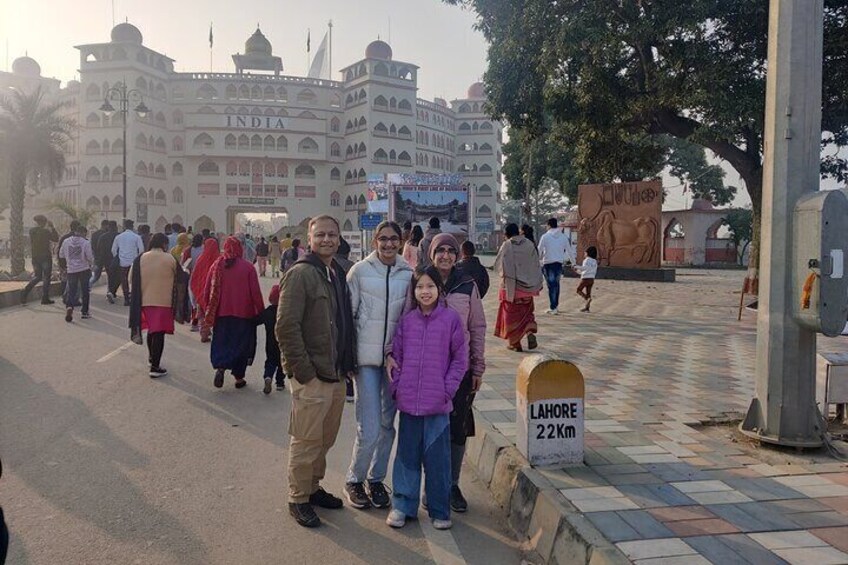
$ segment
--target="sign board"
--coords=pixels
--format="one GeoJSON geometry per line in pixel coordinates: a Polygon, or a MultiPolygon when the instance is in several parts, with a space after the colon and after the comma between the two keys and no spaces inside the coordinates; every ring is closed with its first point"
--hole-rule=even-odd
{"type": "Polygon", "coordinates": [[[382,214],[374,213],[366,213],[360,215],[359,220],[359,226],[361,230],[372,230],[376,228],[383,220],[382,214]]]}
{"type": "Polygon", "coordinates": [[[343,231],[340,233],[350,246],[351,250],[348,259],[354,262],[361,261],[364,257],[362,241],[362,233],[359,231],[343,231]]]}
{"type": "Polygon", "coordinates": [[[525,358],[519,366],[516,381],[517,447],[533,466],[572,464],[582,464],[584,452],[584,401],[585,391],[583,378],[578,368],[569,362],[546,355],[532,355],[525,358]]]}
{"type": "Polygon", "coordinates": [[[467,237],[473,225],[471,214],[473,208],[471,200],[473,195],[463,180],[462,175],[452,173],[442,174],[389,173],[386,177],[388,199],[389,219],[402,224],[407,221],[425,226],[430,217],[436,217],[440,219],[442,231],[467,237]]]}
{"type": "Polygon", "coordinates": [[[265,198],[243,197],[238,197],[238,204],[259,205],[267,205],[272,206],[276,203],[274,198],[265,198]]]}

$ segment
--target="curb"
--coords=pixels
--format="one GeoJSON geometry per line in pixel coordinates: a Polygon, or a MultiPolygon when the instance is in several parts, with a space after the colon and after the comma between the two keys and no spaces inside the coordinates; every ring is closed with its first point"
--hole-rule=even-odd
{"type": "MultiPolygon", "coordinates": [[[[3,292],[0,292],[0,308],[4,308],[21,305],[20,300],[22,289],[16,289],[3,292]]],[[[54,296],[58,295],[61,289],[61,282],[57,281],[52,281],[50,287],[50,295],[54,296]]],[[[36,294],[31,294],[30,298],[35,302],[41,294],[40,286],[35,290],[36,294]]]]}
{"type": "Polygon", "coordinates": [[[468,438],[466,460],[473,468],[477,476],[488,488],[504,513],[511,528],[542,563],[562,565],[580,563],[591,565],[622,565],[632,563],[617,547],[605,538],[585,516],[581,513],[540,473],[532,467],[513,444],[481,418],[476,418],[476,436],[468,438]]]}

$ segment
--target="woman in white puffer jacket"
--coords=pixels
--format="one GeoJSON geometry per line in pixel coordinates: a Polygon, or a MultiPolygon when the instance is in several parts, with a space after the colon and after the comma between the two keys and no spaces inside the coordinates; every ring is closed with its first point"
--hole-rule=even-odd
{"type": "Polygon", "coordinates": [[[412,276],[412,269],[399,253],[402,243],[400,226],[394,222],[383,222],[376,228],[373,243],[375,250],[368,257],[352,266],[347,276],[357,335],[359,373],[354,377],[357,430],[350,467],[346,479],[345,494],[352,507],[363,509],[371,506],[382,508],[390,506],[390,498],[383,484],[395,435],[394,421],[396,412],[384,366],[384,352],[391,342],[397,324],[402,314],[412,276]]]}

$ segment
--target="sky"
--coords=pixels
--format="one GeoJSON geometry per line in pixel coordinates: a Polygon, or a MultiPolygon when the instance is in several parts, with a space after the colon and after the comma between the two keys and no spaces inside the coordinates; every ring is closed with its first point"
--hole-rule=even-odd
{"type": "Polygon", "coordinates": [[[146,46],[176,60],[175,67],[178,72],[210,71],[209,26],[213,27],[212,71],[235,72],[230,55],[244,51],[244,41],[255,31],[257,23],[272,45],[275,55],[282,57],[285,75],[307,76],[306,38],[310,28],[313,55],[321,42],[329,20],[333,20],[333,67],[335,71],[363,58],[366,45],[379,37],[392,45],[394,59],[419,65],[418,97],[430,100],[437,96],[449,99],[464,97],[469,85],[482,77],[486,63],[486,43],[481,33],[473,29],[475,18],[472,13],[436,0],[252,0],[239,2],[220,0],[148,0],[132,2],[124,0],[0,0],[0,46],[4,71],[12,61],[26,52],[41,65],[42,75],[66,81],[74,78],[79,65],[77,44],[108,42],[112,22],[119,23],[126,19],[140,29],[146,46]]]}

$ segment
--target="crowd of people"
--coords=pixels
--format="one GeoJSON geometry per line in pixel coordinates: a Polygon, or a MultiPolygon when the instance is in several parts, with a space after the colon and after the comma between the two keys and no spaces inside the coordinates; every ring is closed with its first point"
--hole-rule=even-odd
{"type": "MultiPolygon", "coordinates": [[[[173,224],[157,234],[126,219],[119,234],[116,222],[104,221],[88,240],[85,227],[76,222],[62,239],[43,215],[30,233],[35,274],[23,297],[40,281],[46,281],[41,300],[48,304],[53,241],[57,244],[67,321],[71,322],[79,302],[83,318],[89,318],[90,288],[106,272],[108,281],[107,300],[114,302],[119,287],[129,312],[130,340],[143,345],[146,332],[150,378],[168,375],[162,363],[166,335],[174,333],[175,323],[189,324],[209,346],[214,388],[222,388],[228,370],[238,390],[247,386],[247,371],[256,357],[258,325],[265,328],[264,394],[283,389],[290,378],[289,512],[300,526],[314,527],[322,523],[314,508],[342,508],[343,500],[323,488],[327,452],[336,442],[345,400],[355,401],[356,436],[342,494],[355,509],[392,507],[385,522],[396,529],[415,516],[421,503],[437,529],[451,528],[451,512],[466,512],[468,505],[459,485],[467,438],[475,434],[472,406],[485,372],[486,321],[482,301],[490,286],[489,274],[475,255],[475,244],[441,231],[438,218],[430,218],[427,230],[384,220],[374,232],[371,253],[354,264],[336,218],[324,215],[309,220],[307,246],[291,236],[253,239],[239,233],[222,239],[206,231],[196,234],[173,224]],[[279,280],[265,301],[258,278],[269,273],[279,280]],[[393,493],[384,485],[394,442],[393,493]],[[424,499],[419,500],[424,471],[424,499]]],[[[569,241],[553,218],[537,246],[532,232],[509,223],[495,262],[499,307],[494,332],[518,352],[526,336],[528,349],[537,348],[534,300],[547,280],[551,314],[558,314],[559,284],[564,263],[574,263],[569,241]]],[[[591,247],[579,271],[582,277],[578,290],[588,312],[597,268],[596,251],[591,247]]]]}

